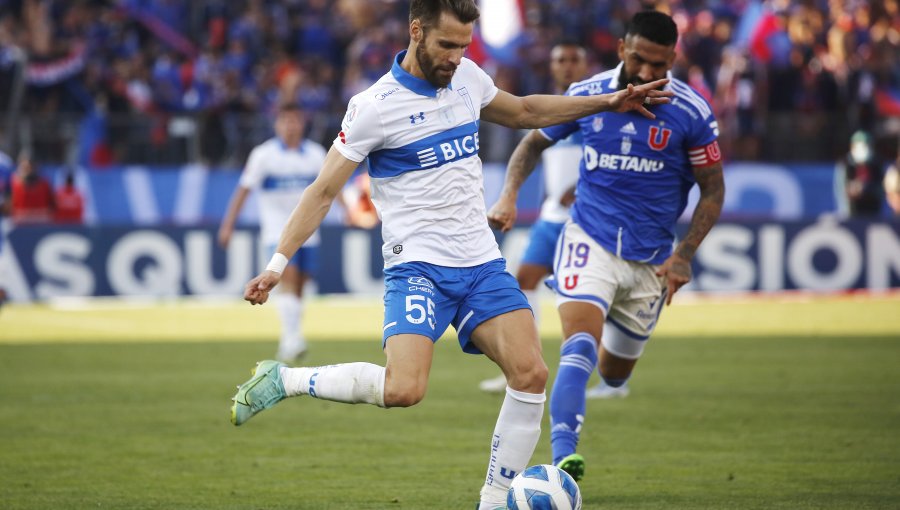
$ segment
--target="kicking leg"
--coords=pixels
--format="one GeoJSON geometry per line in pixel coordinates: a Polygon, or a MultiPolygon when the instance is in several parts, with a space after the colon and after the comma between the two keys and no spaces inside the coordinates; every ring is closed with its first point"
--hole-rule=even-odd
{"type": "Polygon", "coordinates": [[[374,364],[361,362],[312,367],[291,368],[274,361],[264,361],[258,365],[252,378],[238,388],[232,408],[232,422],[239,426],[261,411],[290,396],[308,395],[320,399],[353,404],[364,403],[385,407],[406,407],[416,404],[424,397],[433,354],[433,343],[427,337],[406,334],[390,337],[386,345],[387,365],[383,367],[374,364]]]}

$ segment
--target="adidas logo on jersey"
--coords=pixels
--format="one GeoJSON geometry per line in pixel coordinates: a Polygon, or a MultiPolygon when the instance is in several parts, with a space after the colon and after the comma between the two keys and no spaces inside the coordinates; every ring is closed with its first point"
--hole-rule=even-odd
{"type": "Polygon", "coordinates": [[[630,122],[623,126],[620,130],[621,133],[633,135],[637,134],[637,132],[633,122],[630,122]]]}

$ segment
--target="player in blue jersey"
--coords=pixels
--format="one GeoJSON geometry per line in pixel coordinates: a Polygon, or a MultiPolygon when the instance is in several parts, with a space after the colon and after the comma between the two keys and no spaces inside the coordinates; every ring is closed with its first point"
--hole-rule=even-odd
{"type": "MultiPolygon", "coordinates": [[[[664,302],[669,305],[675,292],[691,279],[691,261],[699,245],[718,218],[725,195],[717,125],[707,101],[681,81],[671,78],[665,89],[675,93],[671,103],[652,107],[656,119],[627,113],[603,112],[529,133],[515,150],[526,156],[510,163],[501,197],[492,210],[491,223],[501,229],[511,228],[515,220],[515,201],[519,189],[544,149],[577,131],[583,135],[583,159],[571,217],[558,240],[552,282],[555,288],[564,335],[559,368],[550,398],[552,462],[580,480],[584,471],[584,458],[575,452],[585,415],[585,386],[599,358],[600,377],[613,388],[626,382],[655,327],[664,302]],[[689,189],[696,183],[701,195],[686,235],[673,250],[676,221],[685,208],[689,189]]],[[[592,97],[667,77],[674,60],[678,28],[667,14],[647,11],[636,14],[617,50],[622,62],[615,68],[570,86],[567,96],[592,97]]]]}
{"type": "MultiPolygon", "coordinates": [[[[536,322],[540,323],[540,311],[537,288],[547,275],[552,273],[554,252],[557,240],[565,222],[569,219],[569,209],[574,199],[574,192],[582,156],[580,131],[575,133],[544,151],[542,155],[545,198],[541,207],[540,216],[531,228],[528,243],[521,260],[516,277],[534,312],[536,322]]],[[[555,45],[550,52],[549,70],[554,86],[554,93],[563,94],[573,82],[583,79],[587,71],[587,54],[584,48],[575,43],[566,42],[555,45]]],[[[610,398],[628,396],[627,384],[617,388],[606,385],[602,382],[587,391],[588,398],[610,398]]],[[[506,378],[502,375],[481,381],[478,387],[484,392],[501,393],[506,391],[506,378]]],[[[513,153],[513,159],[523,156],[513,153]]]]}
{"type": "Polygon", "coordinates": [[[252,378],[238,388],[232,409],[232,422],[237,426],[289,396],[308,395],[315,398],[348,403],[365,403],[383,407],[407,407],[417,404],[425,395],[436,340],[452,324],[464,352],[484,354],[499,365],[510,383],[490,443],[488,470],[481,492],[480,509],[504,508],[510,480],[528,465],[539,437],[547,373],[531,310],[514,277],[508,273],[486,218],[477,127],[482,119],[514,128],[534,128],[563,123],[601,111],[635,111],[653,118],[647,107],[667,103],[673,93],[659,90],[668,80],[633,86],[609,94],[575,97],[544,95],[517,97],[499,90],[484,71],[463,55],[471,40],[479,11],[473,0],[413,0],[410,5],[408,49],[398,54],[390,71],[365,91],[353,97],[318,178],[306,189],[282,232],[276,252],[265,271],[247,283],[245,300],[261,305],[278,282],[288,259],[318,227],[335,197],[363,159],[367,161],[373,201],[382,220],[383,254],[385,262],[385,307],[382,343],[387,366],[363,363],[291,368],[270,360],[259,364],[252,378]]]}

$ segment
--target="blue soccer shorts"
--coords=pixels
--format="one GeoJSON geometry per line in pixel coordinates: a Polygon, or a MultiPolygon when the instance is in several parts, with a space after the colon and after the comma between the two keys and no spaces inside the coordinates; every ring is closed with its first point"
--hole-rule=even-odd
{"type": "MultiPolygon", "coordinates": [[[[299,271],[313,276],[318,268],[318,262],[319,250],[318,246],[303,246],[288,260],[288,265],[294,266],[299,271]]],[[[271,245],[268,253],[273,254],[276,252],[277,246],[271,245]]]]}
{"type": "Polygon", "coordinates": [[[389,337],[400,334],[414,334],[426,336],[436,343],[450,324],[456,329],[460,346],[465,353],[480,354],[480,350],[471,342],[471,333],[482,323],[494,317],[519,309],[531,309],[516,280],[506,269],[506,261],[501,258],[473,267],[448,267],[419,262],[410,262],[396,265],[385,269],[385,313],[382,348],[389,337]]]}
{"type": "Polygon", "coordinates": [[[554,253],[559,235],[565,223],[559,223],[542,220],[537,220],[530,229],[529,238],[529,242],[522,257],[521,262],[540,266],[548,268],[552,268],[554,263],[554,253]]]}

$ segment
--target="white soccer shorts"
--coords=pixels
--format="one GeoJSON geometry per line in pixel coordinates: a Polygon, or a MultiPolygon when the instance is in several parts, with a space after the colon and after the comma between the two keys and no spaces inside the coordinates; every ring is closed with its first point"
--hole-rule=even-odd
{"type": "Polygon", "coordinates": [[[564,228],[558,241],[554,261],[554,277],[551,285],[557,293],[557,306],[573,301],[591,303],[601,309],[606,319],[602,341],[604,348],[613,355],[628,359],[638,359],[641,355],[645,345],[655,328],[665,300],[666,288],[664,280],[656,275],[659,265],[649,264],[625,260],[608,251],[595,241],[576,223],[569,221],[564,228]]]}

